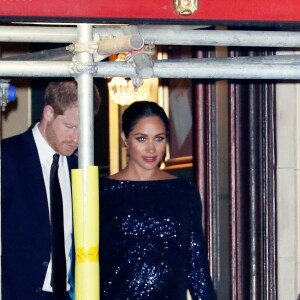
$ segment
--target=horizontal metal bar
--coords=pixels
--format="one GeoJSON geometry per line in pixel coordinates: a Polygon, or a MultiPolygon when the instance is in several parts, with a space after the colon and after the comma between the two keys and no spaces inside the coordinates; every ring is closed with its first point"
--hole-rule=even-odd
{"type": "Polygon", "coordinates": [[[152,42],[156,45],[187,45],[210,46],[238,46],[261,47],[300,47],[300,32],[290,32],[268,31],[258,31],[224,30],[182,30],[178,31],[174,30],[170,30],[156,29],[157,30],[143,29],[145,30],[140,30],[141,34],[144,38],[146,43],[152,42]]]}
{"type": "Polygon", "coordinates": [[[75,75],[71,71],[71,62],[61,61],[57,62],[51,61],[46,61],[42,62],[36,61],[0,61],[0,77],[71,77],[75,75]]]}
{"type": "MultiPolygon", "coordinates": [[[[214,79],[269,79],[292,80],[296,80],[300,79],[300,56],[294,55],[288,56],[248,57],[226,58],[208,58],[198,59],[176,60],[154,61],[154,73],[153,77],[164,78],[191,78],[214,79]]],[[[121,62],[102,62],[98,64],[97,77],[132,77],[136,76],[133,70],[128,64],[121,62]]]]}
{"type": "MultiPolygon", "coordinates": [[[[153,43],[156,45],[187,45],[210,46],[233,46],[274,47],[300,48],[300,32],[280,31],[264,31],[230,30],[221,30],[185,29],[182,25],[179,30],[172,26],[147,26],[137,26],[140,34],[144,39],[146,44],[153,43]]],[[[77,28],[70,26],[0,26],[0,42],[34,42],[57,43],[74,43],[77,39],[77,28]]],[[[93,25],[93,33],[98,33],[101,37],[116,36],[123,36],[122,26],[93,25]]]]}
{"type": "MultiPolygon", "coordinates": [[[[296,55],[278,55],[276,56],[252,57],[222,58],[208,58],[196,59],[178,60],[154,61],[154,73],[153,77],[164,78],[191,78],[214,79],[268,79],[291,80],[300,80],[300,56],[296,55]]],[[[0,77],[70,77],[74,75],[71,62],[38,62],[20,61],[16,62],[12,61],[0,61],[0,77]]],[[[94,77],[137,77],[133,67],[125,62],[99,62],[97,65],[97,71],[94,77]]]]}
{"type": "Polygon", "coordinates": [[[65,27],[59,26],[35,26],[0,26],[0,42],[29,42],[36,43],[34,42],[53,43],[71,43],[76,41],[78,32],[76,26],[72,27],[64,26],[65,27]]]}
{"type": "MultiPolygon", "coordinates": [[[[202,30],[168,29],[156,27],[158,26],[150,28],[146,26],[139,28],[139,32],[144,39],[146,44],[152,43],[155,45],[187,45],[210,46],[238,46],[261,47],[283,47],[296,48],[300,47],[300,32],[272,31],[259,31],[225,30],[202,30]]],[[[116,36],[123,34],[118,27],[112,28],[95,27],[94,31],[102,35],[106,35],[109,33],[116,36]]]]}

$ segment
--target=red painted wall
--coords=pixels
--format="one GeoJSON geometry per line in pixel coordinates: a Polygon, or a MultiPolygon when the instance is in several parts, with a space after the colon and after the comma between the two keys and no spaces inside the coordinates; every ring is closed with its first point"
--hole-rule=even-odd
{"type": "Polygon", "coordinates": [[[216,22],[232,21],[237,22],[275,22],[280,21],[287,22],[300,23],[300,0],[199,0],[198,10],[193,15],[187,16],[179,15],[174,8],[172,0],[108,0],[110,1],[99,0],[11,0],[2,1],[0,9],[0,21],[6,18],[23,19],[45,18],[52,22],[60,18],[80,20],[96,20],[100,22],[109,22],[116,23],[123,19],[128,21],[130,19],[129,23],[151,21],[148,23],[163,21],[175,21],[175,23],[195,23],[196,20],[212,25],[216,22]]]}

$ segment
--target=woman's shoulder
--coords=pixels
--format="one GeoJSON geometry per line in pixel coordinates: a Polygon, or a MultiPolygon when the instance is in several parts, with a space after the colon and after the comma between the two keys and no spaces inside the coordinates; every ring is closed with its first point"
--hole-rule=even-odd
{"type": "Polygon", "coordinates": [[[190,188],[194,188],[198,189],[197,185],[194,182],[194,181],[188,178],[182,177],[176,177],[177,181],[177,185],[178,184],[183,187],[190,188]]]}
{"type": "Polygon", "coordinates": [[[179,177],[174,176],[156,180],[131,180],[125,179],[121,177],[115,176],[108,176],[110,177],[100,178],[100,186],[106,188],[119,189],[123,187],[129,188],[130,187],[134,188],[147,186],[147,188],[154,187],[152,188],[158,187],[160,188],[167,187],[171,189],[185,191],[198,190],[196,184],[191,180],[179,177]]]}

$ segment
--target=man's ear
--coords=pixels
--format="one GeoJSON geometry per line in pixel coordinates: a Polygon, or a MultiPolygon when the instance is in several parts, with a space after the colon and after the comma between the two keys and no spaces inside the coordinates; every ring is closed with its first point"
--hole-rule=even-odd
{"type": "Polygon", "coordinates": [[[51,121],[54,117],[54,111],[52,107],[53,106],[47,105],[46,105],[43,110],[43,118],[48,121],[51,121]]]}
{"type": "Polygon", "coordinates": [[[127,140],[123,131],[122,130],[121,135],[122,140],[126,147],[127,147],[127,140]]]}

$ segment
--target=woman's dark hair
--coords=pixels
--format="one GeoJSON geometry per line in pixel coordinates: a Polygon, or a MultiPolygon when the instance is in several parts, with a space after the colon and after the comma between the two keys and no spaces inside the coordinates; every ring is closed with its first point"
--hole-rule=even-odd
{"type": "Polygon", "coordinates": [[[137,101],[128,106],[123,113],[122,118],[122,130],[126,136],[124,137],[128,137],[133,128],[138,122],[141,118],[146,117],[151,117],[155,116],[160,118],[162,121],[165,127],[167,135],[169,132],[169,121],[167,116],[163,108],[156,103],[151,101],[137,101]]]}

